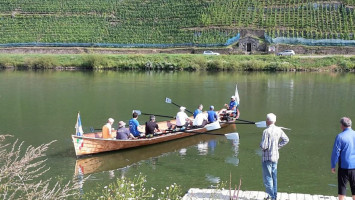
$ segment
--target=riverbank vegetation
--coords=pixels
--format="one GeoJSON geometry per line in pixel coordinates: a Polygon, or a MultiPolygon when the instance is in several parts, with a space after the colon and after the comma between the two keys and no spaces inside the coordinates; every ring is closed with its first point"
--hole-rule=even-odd
{"type": "MultiPolygon", "coordinates": [[[[43,175],[51,169],[45,166],[47,161],[45,154],[49,147],[54,141],[36,147],[30,146],[23,150],[24,146],[24,142],[12,141],[8,140],[14,136],[8,135],[0,135],[0,195],[1,199],[6,199],[10,200],[14,199],[24,199],[28,200],[45,199],[97,199],[116,200],[133,199],[137,200],[144,199],[159,199],[163,200],[167,199],[176,200],[181,199],[183,193],[181,187],[175,183],[159,191],[153,188],[148,188],[145,186],[146,182],[146,178],[143,174],[136,175],[133,179],[119,178],[115,182],[101,188],[101,190],[93,190],[85,194],[80,194],[81,183],[74,180],[64,184],[59,181],[55,181],[51,179],[45,179],[43,175]]],[[[81,182],[85,182],[88,177],[81,179],[81,182]]]]}
{"type": "Polygon", "coordinates": [[[139,55],[141,54],[127,55],[99,54],[41,54],[0,54],[0,68],[31,69],[83,70],[176,70],[195,71],[199,70],[214,71],[269,71],[351,71],[355,71],[355,56],[350,57],[336,56],[317,57],[307,56],[300,56],[286,57],[270,55],[232,55],[212,56],[188,54],[157,54],[139,55]]]}
{"type": "Polygon", "coordinates": [[[118,200],[131,199],[138,200],[142,199],[151,200],[176,200],[181,199],[183,193],[181,187],[175,183],[159,191],[154,188],[150,188],[146,187],[146,177],[140,173],[139,175],[135,175],[134,179],[120,178],[116,179],[116,182],[112,183],[107,186],[105,186],[100,190],[93,190],[84,196],[85,199],[95,199],[114,200],[118,200]]]}

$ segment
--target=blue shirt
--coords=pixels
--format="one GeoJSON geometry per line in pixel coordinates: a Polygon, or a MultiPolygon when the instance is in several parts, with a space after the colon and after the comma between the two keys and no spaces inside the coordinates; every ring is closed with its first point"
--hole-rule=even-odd
{"type": "Polygon", "coordinates": [[[208,112],[207,110],[208,116],[208,122],[213,123],[211,122],[215,122],[218,118],[218,117],[215,111],[213,110],[209,110],[208,112]]]}
{"type": "Polygon", "coordinates": [[[235,109],[233,109],[233,111],[236,111],[236,107],[238,106],[237,102],[235,101],[231,101],[229,104],[229,110],[232,110],[232,108],[235,107],[235,109]]]}
{"type": "Polygon", "coordinates": [[[335,140],[331,157],[331,168],[335,168],[336,165],[339,161],[339,167],[343,169],[355,169],[355,131],[353,130],[349,127],[349,128],[344,129],[344,131],[337,135],[335,140]]]}
{"type": "Polygon", "coordinates": [[[140,135],[140,132],[138,130],[139,123],[136,119],[132,118],[133,119],[129,120],[129,129],[132,134],[136,137],[140,135]]]}
{"type": "Polygon", "coordinates": [[[193,117],[196,118],[197,114],[201,113],[203,112],[199,109],[196,109],[193,114],[193,117]]]}

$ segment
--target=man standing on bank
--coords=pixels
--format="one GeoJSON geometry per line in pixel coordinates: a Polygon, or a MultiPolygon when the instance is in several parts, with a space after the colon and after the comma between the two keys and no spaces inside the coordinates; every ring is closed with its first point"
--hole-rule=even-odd
{"type": "Polygon", "coordinates": [[[338,162],[338,196],[339,200],[344,200],[346,195],[346,185],[348,181],[350,184],[352,195],[352,199],[355,200],[355,131],[351,129],[352,122],[350,118],[346,117],[342,117],[340,121],[340,126],[343,131],[336,136],[332,152],[331,159],[331,169],[332,173],[336,173],[335,167],[338,162]]]}
{"type": "Polygon", "coordinates": [[[269,113],[266,117],[266,121],[267,127],[263,132],[262,139],[260,145],[262,152],[262,169],[263,181],[266,191],[269,196],[264,199],[277,200],[277,165],[279,157],[279,152],[278,150],[284,146],[289,142],[289,138],[287,136],[280,127],[275,126],[276,117],[273,113],[269,113]]]}

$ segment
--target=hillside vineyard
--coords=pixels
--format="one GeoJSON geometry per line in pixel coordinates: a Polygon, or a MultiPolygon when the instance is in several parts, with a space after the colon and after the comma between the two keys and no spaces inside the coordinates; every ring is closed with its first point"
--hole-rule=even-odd
{"type": "Polygon", "coordinates": [[[37,42],[42,43],[81,43],[126,44],[182,44],[186,43],[201,44],[223,44],[242,30],[246,29],[265,30],[266,34],[272,37],[298,37],[314,39],[337,39],[354,40],[355,26],[355,0],[329,1],[301,0],[1,0],[0,5],[0,44],[37,42]]]}

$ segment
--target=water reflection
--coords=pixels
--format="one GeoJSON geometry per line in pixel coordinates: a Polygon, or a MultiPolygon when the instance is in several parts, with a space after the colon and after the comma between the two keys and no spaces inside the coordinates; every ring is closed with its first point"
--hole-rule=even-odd
{"type": "MultiPolygon", "coordinates": [[[[153,170],[156,170],[159,160],[163,156],[169,156],[169,154],[174,152],[178,153],[182,157],[186,157],[189,148],[190,154],[196,154],[193,149],[197,149],[197,155],[207,156],[209,152],[213,153],[217,145],[217,141],[215,138],[221,136],[209,135],[199,135],[178,140],[141,148],[124,150],[121,151],[104,153],[100,155],[89,156],[76,160],[75,173],[76,180],[80,186],[80,195],[85,193],[83,188],[86,180],[92,181],[93,180],[97,180],[95,177],[98,173],[103,172],[108,176],[108,179],[124,178],[129,171],[144,163],[148,164],[153,170]],[[89,178],[84,176],[91,174],[89,178]]],[[[220,182],[220,178],[206,173],[206,180],[211,183],[216,184],[220,182]]]]}
{"type": "Polygon", "coordinates": [[[182,150],[181,148],[179,152],[180,156],[186,156],[187,149],[185,148],[182,148],[182,150]]]}
{"type": "Polygon", "coordinates": [[[200,142],[197,146],[198,152],[199,150],[199,155],[207,155],[208,153],[208,142],[200,142]]]}
{"type": "Polygon", "coordinates": [[[227,139],[231,141],[232,143],[232,149],[234,153],[234,155],[232,156],[228,156],[225,160],[225,162],[233,165],[238,166],[239,162],[238,153],[239,155],[239,134],[237,133],[229,133],[231,134],[226,134],[227,139]]]}
{"type": "Polygon", "coordinates": [[[211,183],[216,184],[220,183],[220,177],[218,177],[208,174],[206,174],[206,180],[211,183]]]}
{"type": "Polygon", "coordinates": [[[215,149],[217,145],[217,141],[215,140],[210,140],[208,143],[208,147],[212,155],[213,154],[214,154],[215,149]]]}

